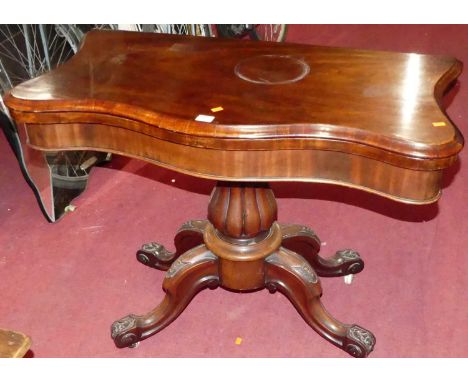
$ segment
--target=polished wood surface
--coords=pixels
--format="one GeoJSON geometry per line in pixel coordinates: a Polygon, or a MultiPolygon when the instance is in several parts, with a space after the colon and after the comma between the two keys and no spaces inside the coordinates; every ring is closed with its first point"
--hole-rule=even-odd
{"type": "Polygon", "coordinates": [[[136,254],[137,260],[143,264],[156,269],[167,271],[174,260],[189,250],[199,245],[203,244],[203,235],[206,228],[207,222],[202,220],[193,220],[187,222],[182,225],[175,236],[174,240],[176,251],[172,252],[168,251],[163,245],[153,242],[144,244],[136,254]]]}
{"type": "Polygon", "coordinates": [[[7,95],[6,102],[17,123],[26,128],[30,146],[42,150],[103,150],[138,158],[188,174],[221,180],[212,193],[206,221],[191,221],[184,224],[175,236],[175,253],[154,242],[144,245],[137,253],[137,260],[148,266],[167,271],[163,285],[166,296],[158,306],[144,315],[128,315],[112,324],[111,334],[117,347],[131,346],[157,333],[173,321],[200,290],[220,286],[230,290],[247,291],[265,288],[283,293],[312,328],[325,339],[355,357],[365,357],[373,350],[376,340],[371,332],[355,324],[344,324],[333,317],[321,304],[322,291],[319,277],[347,276],[363,271],[364,263],[356,251],[344,248],[328,258],[319,257],[321,242],[309,228],[294,224],[278,224],[276,201],[267,181],[306,181],[339,184],[358,188],[408,203],[432,203],[440,197],[442,171],[455,162],[463,144],[462,136],[440,107],[443,93],[461,72],[461,63],[453,58],[421,55],[245,41],[235,41],[124,32],[91,32],[79,53],[59,69],[18,86],[7,95]]]}
{"type": "MultiPolygon", "coordinates": [[[[104,147],[110,152],[142,159],[164,167],[198,177],[226,180],[249,181],[279,181],[290,180],[337,184],[357,188],[406,203],[424,204],[436,201],[440,197],[442,169],[424,171],[424,170],[404,168],[379,160],[337,151],[307,149],[303,150],[215,150],[178,144],[161,139],[156,139],[144,134],[128,135],[129,130],[119,129],[110,129],[107,125],[95,124],[80,124],[68,125],[50,124],[28,125],[28,135],[30,144],[34,148],[53,151],[69,147],[70,138],[74,143],[74,147],[80,149],[98,149],[104,147]]],[[[430,165],[431,161],[417,160],[415,164],[430,165]]]]}
{"type": "Polygon", "coordinates": [[[20,358],[24,356],[29,349],[31,344],[31,339],[27,336],[25,334],[5,329],[0,329],[0,358],[20,358]]]}
{"type": "Polygon", "coordinates": [[[266,185],[257,184],[257,187],[246,187],[242,184],[235,183],[229,184],[230,183],[217,186],[213,191],[208,209],[208,218],[218,232],[230,237],[241,239],[253,238],[264,232],[268,231],[277,219],[277,206],[275,198],[271,189],[266,185]]]}
{"type": "Polygon", "coordinates": [[[272,293],[279,291],[288,298],[308,324],[322,337],[355,357],[366,357],[373,350],[376,340],[371,332],[355,324],[344,324],[333,317],[321,304],[322,290],[318,276],[329,277],[344,276],[360,272],[364,269],[364,263],[357,252],[349,249],[339,251],[330,258],[322,258],[319,254],[321,244],[319,238],[307,227],[291,224],[280,225],[273,219],[264,219],[260,217],[276,215],[276,202],[272,191],[267,184],[245,184],[219,183],[212,193],[208,209],[208,220],[186,222],[174,237],[177,251],[169,256],[162,245],[149,243],[136,253],[140,262],[153,268],[165,270],[170,262],[163,285],[166,296],[160,304],[145,315],[130,314],[115,322],[111,329],[112,337],[118,347],[128,347],[157,333],[175,319],[189,303],[191,298],[203,289],[220,287],[236,291],[250,291],[268,288],[272,293]],[[250,214],[242,207],[251,205],[250,214]],[[185,253],[180,253],[181,245],[185,246],[185,253]],[[227,216],[221,223],[218,216],[227,216]],[[230,220],[235,229],[226,223],[230,220]],[[249,230],[245,227],[256,227],[249,230]],[[231,207],[234,211],[230,214],[231,207]]]}
{"type": "Polygon", "coordinates": [[[443,93],[461,72],[461,63],[453,58],[447,57],[246,41],[235,41],[168,35],[96,31],[88,34],[81,51],[61,68],[14,88],[5,100],[17,123],[26,123],[30,145],[45,150],[93,149],[109,151],[143,159],[182,172],[211,179],[246,181],[272,181],[293,180],[334,183],[359,188],[408,203],[432,203],[440,196],[441,171],[455,162],[463,144],[463,137],[440,108],[443,93]],[[215,117],[211,123],[195,121],[200,114],[215,117]],[[222,106],[220,112],[210,110],[222,106]]]}

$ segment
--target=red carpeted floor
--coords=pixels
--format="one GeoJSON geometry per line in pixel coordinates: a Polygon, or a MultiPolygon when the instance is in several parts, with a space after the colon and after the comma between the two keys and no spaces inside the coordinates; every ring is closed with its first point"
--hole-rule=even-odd
{"type": "MultiPolygon", "coordinates": [[[[143,242],[156,240],[172,248],[172,239],[179,225],[188,219],[205,217],[209,193],[213,183],[184,176],[135,160],[118,157],[107,167],[94,169],[87,192],[74,202],[78,208],[56,224],[50,224],[43,218],[31,191],[23,179],[13,155],[4,138],[0,137],[0,326],[30,334],[33,342],[30,356],[47,357],[346,357],[345,353],[326,342],[305,324],[288,300],[280,294],[270,295],[266,290],[255,293],[238,294],[219,289],[202,291],[173,324],[135,349],[116,349],[110,337],[110,323],[129,313],[143,313],[153,308],[163,297],[161,286],[164,274],[141,265],[135,259],[135,252],[143,242]],[[240,346],[235,343],[237,337],[243,338],[240,346]]],[[[324,243],[323,254],[331,255],[335,250],[350,247],[361,252],[367,267],[349,286],[341,279],[322,279],[324,305],[341,321],[359,324],[373,331],[378,340],[372,357],[468,357],[468,208],[468,150],[464,150],[458,165],[446,174],[443,198],[434,206],[419,207],[402,205],[355,190],[331,186],[296,184],[275,184],[281,221],[301,223],[313,228],[324,243]]],[[[295,26],[289,28],[288,41],[312,44],[452,55],[468,63],[468,26],[295,26]]],[[[465,72],[449,98],[448,114],[468,138],[468,80],[465,72]]]]}

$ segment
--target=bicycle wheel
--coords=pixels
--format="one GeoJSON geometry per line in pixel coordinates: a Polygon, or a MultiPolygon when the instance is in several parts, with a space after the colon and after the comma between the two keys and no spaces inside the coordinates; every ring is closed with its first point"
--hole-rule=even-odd
{"type": "Polygon", "coordinates": [[[251,25],[247,24],[216,24],[215,29],[218,37],[227,38],[242,38],[249,35],[251,25]]]}
{"type": "MultiPolygon", "coordinates": [[[[7,120],[9,113],[2,100],[0,106],[5,116],[2,120],[2,126],[5,134],[19,162],[23,174],[35,193],[41,208],[49,221],[55,221],[63,215],[68,204],[83,191],[86,185],[90,168],[106,157],[106,153],[99,153],[88,151],[76,151],[58,152],[43,154],[30,149],[26,144],[25,126],[15,126],[12,122],[7,120]]],[[[82,30],[73,25],[58,24],[54,25],[36,25],[25,24],[21,25],[0,25],[0,95],[22,82],[38,76],[49,70],[53,69],[66,61],[75,54],[79,47],[84,34],[82,30]]]]}
{"type": "MultiPolygon", "coordinates": [[[[36,25],[22,24],[24,25],[0,25],[0,95],[22,82],[33,78],[65,62],[78,51],[85,33],[93,29],[123,29],[135,31],[170,33],[175,34],[209,35],[209,27],[204,24],[75,24],[36,25]]],[[[2,123],[5,134],[17,157],[23,174],[35,193],[41,208],[49,221],[55,221],[65,214],[66,208],[73,199],[83,192],[87,184],[89,173],[93,166],[110,159],[110,154],[90,151],[62,151],[43,154],[30,149],[26,144],[26,132],[24,126],[15,127],[10,118],[10,123],[2,123]]],[[[8,109],[0,102],[1,111],[9,118],[8,109]]]]}
{"type": "Polygon", "coordinates": [[[218,36],[226,38],[243,38],[247,36],[254,40],[272,41],[281,42],[285,40],[287,31],[287,24],[216,24],[215,28],[218,36]]]}
{"type": "Polygon", "coordinates": [[[204,36],[208,37],[212,35],[209,24],[119,24],[118,27],[119,30],[125,30],[145,32],[159,33],[176,34],[183,35],[204,36]]]}
{"type": "Polygon", "coordinates": [[[249,33],[250,37],[254,40],[272,41],[281,42],[285,40],[287,31],[287,24],[255,24],[249,33]]]}
{"type": "Polygon", "coordinates": [[[63,34],[57,33],[55,25],[34,25],[25,24],[21,25],[0,25],[0,58],[2,67],[1,84],[3,92],[16,85],[27,80],[35,77],[53,68],[69,59],[76,51],[63,34]]]}

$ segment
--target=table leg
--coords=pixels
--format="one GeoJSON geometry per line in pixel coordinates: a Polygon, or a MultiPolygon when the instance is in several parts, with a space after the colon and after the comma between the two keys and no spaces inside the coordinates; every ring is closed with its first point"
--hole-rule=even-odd
{"type": "Polygon", "coordinates": [[[126,347],[155,334],[171,323],[183,310],[200,290],[207,287],[214,288],[218,286],[235,291],[251,291],[266,287],[273,292],[278,290],[286,295],[309,325],[323,337],[355,357],[366,357],[373,349],[376,339],[370,332],[360,326],[343,324],[334,318],[325,310],[320,301],[322,292],[318,276],[340,276],[361,271],[364,265],[357,252],[349,250],[340,251],[328,260],[319,256],[320,240],[310,229],[297,225],[281,225],[277,223],[277,205],[273,193],[268,184],[252,183],[234,183],[220,182],[213,191],[208,208],[208,221],[191,221],[183,225],[175,237],[176,252],[171,253],[159,244],[150,243],[137,252],[137,257],[140,262],[158,269],[168,269],[163,284],[166,296],[160,305],[144,316],[129,315],[112,324],[112,337],[118,347],[126,347]]]}
{"type": "Polygon", "coordinates": [[[308,262],[299,255],[284,248],[282,248],[265,259],[265,286],[273,293],[279,290],[290,300],[307,323],[321,336],[336,346],[346,351],[354,357],[365,357],[373,350],[375,343],[375,338],[373,334],[360,326],[343,324],[328,313],[320,302],[322,291],[318,276],[308,262]]]}
{"type": "Polygon", "coordinates": [[[163,289],[166,295],[161,304],[147,314],[140,316],[131,314],[113,323],[111,329],[111,334],[117,347],[128,347],[159,332],[177,318],[198,292],[207,287],[214,289],[219,285],[218,268],[218,258],[208,250],[203,244],[180,256],[171,266],[167,272],[163,284],[163,289]]]}
{"type": "Polygon", "coordinates": [[[193,248],[203,243],[203,233],[208,223],[206,220],[192,220],[183,224],[178,231],[174,239],[176,250],[175,252],[168,251],[163,245],[153,242],[144,244],[136,254],[137,260],[143,264],[153,268],[165,271],[168,270],[171,265],[179,256],[193,248]]]}
{"type": "Polygon", "coordinates": [[[282,246],[291,250],[299,254],[307,260],[320,277],[325,277],[344,276],[350,274],[355,274],[361,272],[364,268],[364,263],[358,252],[348,249],[337,251],[331,258],[324,258],[319,255],[321,244],[320,240],[316,234],[309,228],[301,225],[293,224],[281,224],[282,238],[282,246]]]}

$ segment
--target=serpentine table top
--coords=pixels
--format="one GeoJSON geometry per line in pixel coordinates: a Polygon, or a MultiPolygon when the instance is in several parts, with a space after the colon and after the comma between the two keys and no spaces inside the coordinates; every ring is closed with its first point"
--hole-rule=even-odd
{"type": "Polygon", "coordinates": [[[362,189],[404,202],[421,204],[434,202],[440,195],[441,171],[455,161],[463,145],[462,135],[439,106],[444,92],[460,73],[462,66],[456,59],[447,57],[263,42],[228,40],[146,33],[91,31],[78,54],[59,68],[12,89],[4,100],[17,124],[25,123],[30,146],[43,150],[93,149],[136,157],[182,172],[205,178],[236,181],[280,181],[293,180],[341,184],[362,189]]]}

